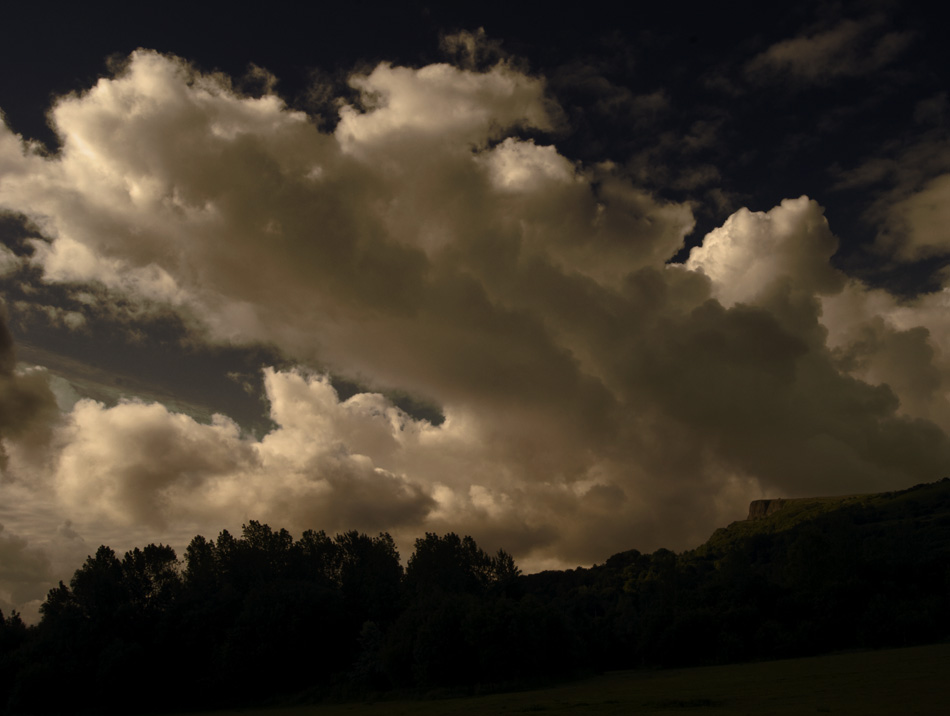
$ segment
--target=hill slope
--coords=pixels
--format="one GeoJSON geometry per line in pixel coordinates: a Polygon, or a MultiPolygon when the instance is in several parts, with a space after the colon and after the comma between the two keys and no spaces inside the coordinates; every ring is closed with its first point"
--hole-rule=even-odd
{"type": "Polygon", "coordinates": [[[698,555],[724,553],[741,541],[754,536],[780,533],[795,529],[810,522],[817,522],[821,525],[844,521],[861,533],[872,534],[888,532],[913,532],[919,545],[930,550],[950,551],[950,477],[938,482],[918,485],[902,491],[856,495],[786,499],[760,500],[751,502],[748,518],[716,530],[706,543],[693,551],[698,555]]]}

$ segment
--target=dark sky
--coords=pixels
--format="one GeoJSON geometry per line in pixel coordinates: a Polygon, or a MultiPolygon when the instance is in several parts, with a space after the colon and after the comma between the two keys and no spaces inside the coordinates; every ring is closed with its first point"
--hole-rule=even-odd
{"type": "Polygon", "coordinates": [[[244,14],[222,6],[35,5],[9,9],[0,36],[0,285],[5,307],[0,423],[3,451],[0,518],[0,609],[15,605],[34,615],[45,590],[103,541],[120,550],[151,541],[184,542],[256,519],[292,529],[391,531],[405,552],[422,532],[452,530],[513,552],[527,569],[596,562],[621,549],[689,548],[758,498],[878,491],[942,478],[950,458],[950,389],[948,54],[937,17],[907,3],[823,3],[764,9],[759,3],[598,5],[561,15],[489,3],[470,10],[412,3],[294,8],[276,2],[244,14]]]}

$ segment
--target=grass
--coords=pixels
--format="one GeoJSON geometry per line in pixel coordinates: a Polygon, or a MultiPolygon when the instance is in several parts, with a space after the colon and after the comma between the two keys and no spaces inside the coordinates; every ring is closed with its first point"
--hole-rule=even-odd
{"type": "Polygon", "coordinates": [[[394,700],[238,711],[223,711],[201,716],[442,716],[473,716],[483,714],[605,715],[661,715],[690,714],[695,716],[845,714],[901,716],[950,714],[950,643],[922,647],[838,654],[802,659],[675,670],[614,672],[542,690],[458,698],[418,700],[394,700]]]}

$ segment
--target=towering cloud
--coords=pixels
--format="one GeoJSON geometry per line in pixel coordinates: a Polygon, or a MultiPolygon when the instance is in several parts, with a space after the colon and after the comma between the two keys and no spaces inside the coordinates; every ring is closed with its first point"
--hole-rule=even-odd
{"type": "MultiPolygon", "coordinates": [[[[185,321],[195,341],[275,344],[289,361],[321,366],[379,390],[404,390],[439,405],[446,419],[439,426],[408,415],[370,389],[343,400],[323,374],[302,368],[265,369],[264,380],[273,431],[255,439],[223,415],[206,425],[154,403],[77,401],[57,425],[42,469],[19,457],[15,469],[88,539],[145,525],[152,535],[213,532],[251,518],[301,528],[390,530],[404,542],[427,531],[456,530],[514,551],[527,567],[597,560],[621,548],[689,547],[719,524],[740,517],[749,498],[889,489],[939,477],[949,458],[945,349],[928,332],[928,302],[908,308],[851,280],[829,263],[838,243],[818,204],[804,196],[764,212],[738,211],[693,250],[686,264],[669,264],[695,223],[689,205],[660,201],[613,164],[576,164],[542,139],[563,121],[542,80],[501,62],[483,73],[441,64],[415,69],[384,64],[350,79],[359,100],[343,103],[333,132],[272,96],[243,97],[224,76],[201,74],[179,58],[138,50],[117,75],[57,102],[50,115],[63,144],[57,156],[44,157],[5,128],[0,131],[0,206],[29,216],[40,229],[29,261],[45,280],[109,308],[124,327],[150,312],[173,311],[185,321]],[[888,309],[875,320],[875,301],[888,309]]],[[[933,222],[915,203],[905,211],[922,233],[933,222]]],[[[8,364],[5,380],[18,386],[31,379],[8,364]]]]}

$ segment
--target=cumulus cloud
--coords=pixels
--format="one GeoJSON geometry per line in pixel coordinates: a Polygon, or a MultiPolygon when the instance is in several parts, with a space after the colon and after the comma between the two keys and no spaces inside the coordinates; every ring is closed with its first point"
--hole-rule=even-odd
{"type": "Polygon", "coordinates": [[[101,305],[131,301],[179,313],[198,340],[274,344],[292,363],[321,365],[374,389],[406,391],[439,406],[446,418],[439,426],[408,415],[370,388],[342,400],[326,378],[303,369],[267,369],[263,380],[274,430],[252,438],[224,415],[204,424],[157,403],[73,401],[54,430],[46,466],[34,469],[12,441],[12,465],[35,496],[52,494],[57,525],[69,518],[87,541],[142,525],[159,534],[217,530],[250,519],[303,528],[390,530],[406,545],[423,531],[469,532],[488,546],[512,549],[527,568],[596,561],[621,548],[694,547],[720,524],[741,517],[749,499],[892,489],[941,476],[950,454],[945,416],[947,335],[936,299],[909,308],[850,280],[829,263],[838,245],[818,203],[802,196],[762,213],[741,209],[708,235],[684,264],[670,264],[695,224],[690,206],[659,200],[613,164],[572,162],[543,138],[562,121],[541,80],[502,61],[481,72],[442,64],[415,69],[383,64],[350,80],[360,99],[341,104],[340,120],[330,132],[272,96],[242,97],[222,76],[201,74],[177,58],[138,50],[119,74],[58,101],[50,114],[63,142],[59,155],[41,158],[7,129],[0,130],[0,206],[27,214],[41,230],[29,259],[47,281],[89,293],[101,305]],[[875,324],[875,301],[888,308],[875,324]]]}
{"type": "Polygon", "coordinates": [[[900,399],[899,413],[933,421],[945,432],[950,432],[950,321],[947,310],[950,305],[950,292],[947,288],[909,300],[899,300],[882,289],[871,289],[857,281],[851,280],[840,294],[822,297],[823,316],[822,321],[828,330],[828,344],[838,360],[842,371],[872,385],[887,385],[900,399]]]}
{"type": "Polygon", "coordinates": [[[344,152],[359,153],[383,149],[405,153],[416,137],[426,144],[452,142],[446,149],[463,150],[469,144],[480,145],[512,126],[553,129],[552,106],[545,101],[543,82],[512,69],[501,62],[486,72],[478,73],[445,64],[429,65],[418,70],[381,64],[368,74],[351,78],[350,84],[360,92],[361,106],[343,105],[336,133],[344,152]]]}
{"type": "Polygon", "coordinates": [[[365,425],[357,425],[360,411],[349,402],[340,403],[326,380],[268,371],[266,379],[277,429],[259,441],[241,436],[236,424],[220,415],[208,426],[154,403],[126,402],[110,408],[89,400],[79,402],[57,438],[64,446],[57,459],[53,477],[54,489],[63,506],[75,506],[73,514],[90,522],[103,519],[128,526],[145,523],[160,531],[176,520],[198,525],[231,523],[237,517],[249,515],[303,529],[316,523],[330,529],[390,529],[423,516],[429,500],[418,487],[387,471],[376,467],[371,457],[351,451],[393,438],[389,431],[382,437],[371,416],[365,425]]]}
{"type": "Polygon", "coordinates": [[[829,261],[839,245],[831,231],[818,204],[804,196],[794,200],[787,199],[768,212],[752,212],[744,208],[731,215],[723,226],[714,230],[706,236],[701,246],[692,249],[686,265],[689,269],[701,272],[712,279],[715,296],[725,305],[730,306],[738,302],[754,302],[780,282],[807,294],[836,293],[843,286],[843,276],[831,266],[829,261]]]}

